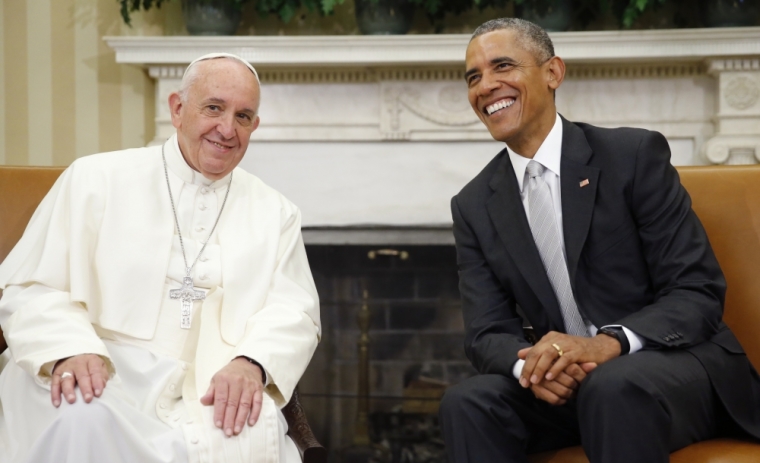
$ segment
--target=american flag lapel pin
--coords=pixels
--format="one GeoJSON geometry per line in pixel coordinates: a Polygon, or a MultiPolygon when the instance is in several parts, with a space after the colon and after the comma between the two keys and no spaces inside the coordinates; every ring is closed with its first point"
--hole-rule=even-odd
{"type": "Polygon", "coordinates": [[[590,183],[588,179],[583,179],[579,184],[581,188],[585,187],[586,186],[590,183]]]}

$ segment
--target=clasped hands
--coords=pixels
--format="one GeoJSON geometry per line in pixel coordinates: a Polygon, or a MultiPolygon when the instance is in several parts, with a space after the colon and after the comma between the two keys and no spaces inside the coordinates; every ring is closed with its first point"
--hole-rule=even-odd
{"type": "MultiPolygon", "coordinates": [[[[250,426],[254,425],[258,419],[262,406],[264,386],[262,381],[263,375],[261,368],[244,358],[238,357],[230,362],[213,376],[208,390],[200,400],[203,405],[214,406],[214,422],[228,437],[239,434],[247,421],[250,426]]],[[[54,407],[60,407],[62,394],[68,403],[72,404],[76,401],[75,386],[79,387],[85,402],[90,403],[94,397],[100,397],[110,376],[105,362],[100,356],[93,354],[80,354],[57,362],[52,373],[51,398],[54,407]]]]}
{"type": "Polygon", "coordinates": [[[536,397],[553,405],[562,405],[574,397],[582,381],[596,366],[620,355],[620,344],[610,336],[600,335],[590,338],[575,336],[557,332],[550,332],[533,346],[519,350],[517,357],[525,361],[519,380],[522,387],[531,389],[536,397]]]}

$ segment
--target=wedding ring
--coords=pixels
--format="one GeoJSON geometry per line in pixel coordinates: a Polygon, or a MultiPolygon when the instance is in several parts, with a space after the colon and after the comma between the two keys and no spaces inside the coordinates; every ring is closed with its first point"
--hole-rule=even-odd
{"type": "Polygon", "coordinates": [[[68,377],[73,377],[73,374],[70,372],[66,371],[61,374],[61,380],[63,380],[68,377]]]}
{"type": "Polygon", "coordinates": [[[550,344],[556,349],[559,356],[560,357],[562,357],[564,353],[563,351],[558,344],[554,343],[550,344]]]}

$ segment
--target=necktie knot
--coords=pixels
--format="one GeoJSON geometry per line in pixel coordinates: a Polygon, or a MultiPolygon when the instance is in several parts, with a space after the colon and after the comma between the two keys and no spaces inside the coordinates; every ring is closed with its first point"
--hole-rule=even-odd
{"type": "Polygon", "coordinates": [[[528,163],[526,170],[530,178],[540,177],[543,173],[545,171],[545,167],[541,164],[533,160],[528,163]]]}

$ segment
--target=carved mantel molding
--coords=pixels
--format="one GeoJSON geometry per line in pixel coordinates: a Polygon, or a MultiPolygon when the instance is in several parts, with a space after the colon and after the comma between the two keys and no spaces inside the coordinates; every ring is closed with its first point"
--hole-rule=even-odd
{"type": "Polygon", "coordinates": [[[704,153],[710,162],[718,164],[752,164],[760,161],[760,57],[739,59],[714,59],[709,61],[709,73],[717,78],[719,91],[718,111],[715,117],[717,134],[703,146],[704,153]]]}
{"type": "MultiPolygon", "coordinates": [[[[142,65],[165,64],[186,64],[202,54],[213,52],[227,52],[237,54],[260,67],[323,67],[346,66],[376,67],[411,66],[416,67],[462,65],[469,36],[461,34],[440,35],[360,36],[307,36],[155,37],[105,37],[106,42],[115,50],[117,62],[142,65]]],[[[557,54],[570,63],[700,61],[710,57],[760,56],[760,27],[726,28],[626,31],[564,32],[551,34],[557,54]]]]}

